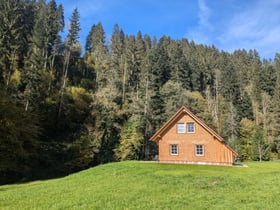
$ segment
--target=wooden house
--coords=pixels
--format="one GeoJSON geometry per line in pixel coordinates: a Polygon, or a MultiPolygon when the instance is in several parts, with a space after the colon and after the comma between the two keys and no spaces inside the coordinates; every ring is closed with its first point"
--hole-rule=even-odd
{"type": "Polygon", "coordinates": [[[166,163],[175,163],[198,164],[223,165],[233,165],[235,158],[239,155],[225,143],[224,139],[195,115],[186,107],[182,106],[154,135],[149,139],[158,143],[158,161],[166,163]]]}

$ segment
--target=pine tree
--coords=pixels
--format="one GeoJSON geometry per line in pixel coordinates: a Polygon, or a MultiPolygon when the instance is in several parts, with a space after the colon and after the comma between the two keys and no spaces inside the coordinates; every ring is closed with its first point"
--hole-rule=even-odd
{"type": "Polygon", "coordinates": [[[30,40],[31,44],[30,45],[29,52],[26,61],[25,70],[23,76],[24,83],[26,84],[25,99],[25,109],[28,110],[30,104],[34,107],[45,100],[46,96],[50,94],[51,85],[54,78],[54,60],[58,53],[58,45],[60,38],[59,33],[63,28],[63,23],[62,18],[61,11],[56,5],[54,1],[50,1],[47,5],[44,0],[42,0],[36,4],[38,4],[38,10],[36,14],[35,23],[30,40]]]}
{"type": "Polygon", "coordinates": [[[6,89],[9,85],[10,79],[12,74],[18,67],[19,60],[19,56],[21,45],[23,38],[22,34],[23,26],[22,19],[23,21],[23,2],[20,0],[9,0],[5,1],[0,1],[0,8],[1,12],[0,17],[0,55],[1,53],[0,64],[1,73],[0,82],[5,83],[6,89]]]}
{"type": "Polygon", "coordinates": [[[157,46],[157,48],[152,50],[151,55],[150,53],[151,75],[151,96],[150,94],[151,99],[149,105],[150,103],[151,123],[154,127],[154,129],[159,127],[163,124],[164,120],[162,116],[164,113],[164,100],[162,96],[161,96],[159,92],[161,87],[169,80],[170,76],[169,58],[166,51],[163,47],[164,46],[157,46]]]}
{"type": "Polygon", "coordinates": [[[267,93],[271,96],[273,95],[274,88],[276,84],[276,73],[275,66],[270,62],[266,60],[264,60],[262,65],[261,68],[260,78],[259,85],[261,90],[266,92],[267,93]]]}
{"type": "Polygon", "coordinates": [[[191,84],[190,69],[186,60],[183,54],[182,46],[181,46],[180,42],[177,41],[172,43],[173,47],[172,47],[170,63],[171,67],[171,78],[173,81],[177,81],[181,83],[183,86],[183,88],[190,90],[191,88],[191,84]]]}
{"type": "Polygon", "coordinates": [[[276,54],[275,58],[276,76],[277,74],[276,80],[276,84],[273,92],[274,92],[272,99],[272,106],[273,122],[272,120],[273,126],[273,130],[274,142],[273,149],[274,147],[274,152],[278,153],[278,157],[279,159],[280,149],[280,54],[276,54]]]}
{"type": "Polygon", "coordinates": [[[74,52],[81,51],[80,44],[78,40],[79,38],[79,33],[81,29],[80,26],[79,17],[79,13],[77,8],[75,8],[70,19],[70,26],[67,37],[65,43],[64,61],[63,68],[63,75],[61,88],[60,93],[60,99],[58,115],[60,116],[62,109],[63,105],[64,95],[66,87],[67,84],[66,84],[68,76],[69,66],[72,54],[76,55],[74,53],[74,52]]]}
{"type": "Polygon", "coordinates": [[[124,60],[125,40],[125,36],[123,30],[119,28],[118,24],[114,25],[113,33],[111,37],[111,46],[110,44],[111,52],[111,68],[116,72],[116,76],[119,78],[121,78],[123,74],[124,60]]]}
{"type": "Polygon", "coordinates": [[[226,83],[222,83],[220,89],[221,94],[229,101],[230,101],[235,105],[237,105],[239,103],[240,95],[240,91],[238,82],[236,72],[230,60],[228,55],[224,53],[223,56],[223,60],[221,66],[221,81],[227,81],[226,83]]]}
{"type": "Polygon", "coordinates": [[[101,23],[96,24],[98,25],[93,25],[87,37],[86,47],[86,51],[89,55],[93,57],[94,68],[95,72],[96,86],[98,88],[102,88],[106,86],[108,82],[113,80],[113,76],[111,71],[110,70],[109,66],[110,64],[106,54],[107,50],[107,48],[105,45],[105,32],[101,23]]]}

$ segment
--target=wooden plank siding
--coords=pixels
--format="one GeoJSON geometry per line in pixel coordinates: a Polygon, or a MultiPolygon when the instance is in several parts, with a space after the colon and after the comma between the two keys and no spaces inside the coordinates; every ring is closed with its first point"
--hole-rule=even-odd
{"type": "Polygon", "coordinates": [[[232,165],[235,158],[239,155],[228,146],[225,143],[222,137],[220,136],[192,113],[184,106],[176,112],[150,139],[158,143],[159,152],[158,153],[158,158],[160,162],[171,163],[205,164],[218,165],[232,165]],[[184,123],[187,128],[187,123],[194,123],[195,127],[195,133],[177,133],[177,123],[184,123]],[[201,157],[196,155],[196,145],[203,145],[204,149],[204,153],[201,157]],[[173,144],[178,145],[178,155],[172,155],[170,151],[170,145],[173,144]]]}

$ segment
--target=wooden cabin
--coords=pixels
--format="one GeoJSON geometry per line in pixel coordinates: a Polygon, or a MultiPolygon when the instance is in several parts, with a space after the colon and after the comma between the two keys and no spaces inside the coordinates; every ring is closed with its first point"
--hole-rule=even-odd
{"type": "Polygon", "coordinates": [[[235,158],[239,155],[225,143],[224,139],[195,115],[186,107],[182,106],[154,135],[149,139],[158,143],[158,158],[159,162],[168,163],[202,164],[217,165],[225,165],[229,166],[233,165],[235,158]]]}

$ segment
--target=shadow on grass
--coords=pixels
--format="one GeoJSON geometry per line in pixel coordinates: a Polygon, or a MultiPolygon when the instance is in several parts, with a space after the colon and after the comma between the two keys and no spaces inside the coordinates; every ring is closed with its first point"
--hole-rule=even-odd
{"type": "Polygon", "coordinates": [[[238,167],[248,167],[248,165],[240,163],[234,163],[233,166],[238,167]]]}

